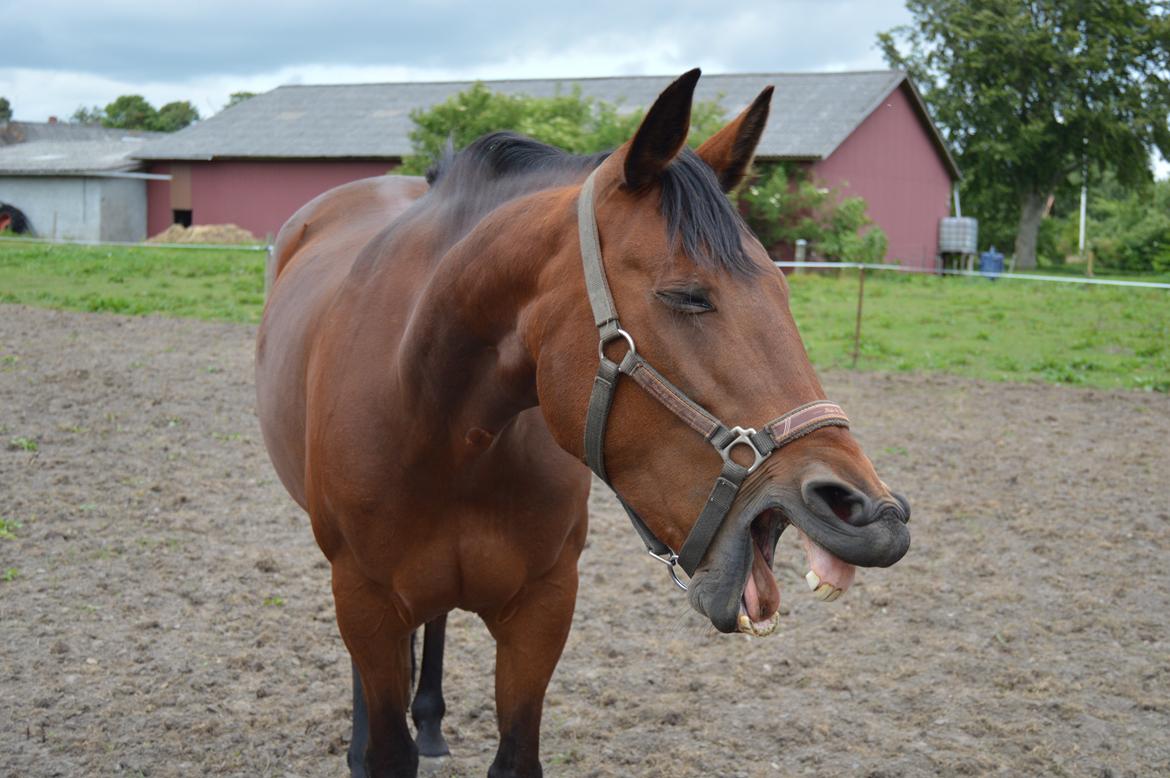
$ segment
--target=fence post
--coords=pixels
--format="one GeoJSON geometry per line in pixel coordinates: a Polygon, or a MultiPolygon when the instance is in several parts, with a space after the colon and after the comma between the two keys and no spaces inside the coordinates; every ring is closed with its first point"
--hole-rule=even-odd
{"type": "Polygon", "coordinates": [[[854,342],[852,358],[852,368],[855,369],[858,363],[862,318],[864,287],[865,274],[866,270],[863,265],[859,270],[859,290],[855,326],[854,342]]]}

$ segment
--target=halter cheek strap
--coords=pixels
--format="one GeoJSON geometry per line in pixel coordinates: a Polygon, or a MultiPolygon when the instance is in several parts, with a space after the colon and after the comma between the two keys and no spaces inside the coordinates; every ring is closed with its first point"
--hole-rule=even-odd
{"type": "Polygon", "coordinates": [[[674,571],[675,564],[692,576],[729,511],[743,481],[776,450],[824,426],[848,427],[848,418],[838,405],[824,400],[809,402],[765,424],[761,429],[728,426],[681,391],[638,354],[633,337],[621,327],[604,270],[594,207],[595,170],[584,183],[578,201],[579,231],[586,287],[599,335],[599,369],[592,388],[586,418],[584,442],[585,462],[605,483],[610,484],[604,465],[604,438],[618,380],[624,374],[714,447],[723,460],[723,467],[700,514],[678,554],[656,536],[635,511],[619,494],[618,498],[651,555],[670,567],[671,577],[682,590],[687,588],[674,571]],[[605,356],[605,345],[622,338],[629,349],[619,363],[605,356]],[[750,465],[740,465],[731,458],[731,452],[744,445],[754,459],[750,465]]]}

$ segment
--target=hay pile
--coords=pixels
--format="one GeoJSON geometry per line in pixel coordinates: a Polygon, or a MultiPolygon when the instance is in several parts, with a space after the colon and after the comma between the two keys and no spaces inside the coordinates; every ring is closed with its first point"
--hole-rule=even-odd
{"type": "Polygon", "coordinates": [[[173,225],[147,240],[152,243],[175,244],[253,244],[261,242],[248,231],[233,224],[213,225],[198,225],[187,227],[177,224],[173,225]]]}

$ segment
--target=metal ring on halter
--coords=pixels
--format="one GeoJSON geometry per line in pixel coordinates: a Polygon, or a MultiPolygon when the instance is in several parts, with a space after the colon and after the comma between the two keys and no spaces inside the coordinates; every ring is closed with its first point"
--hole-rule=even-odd
{"type": "Polygon", "coordinates": [[[604,353],[604,347],[618,337],[624,338],[629,347],[629,353],[636,354],[636,350],[635,343],[631,335],[626,331],[619,327],[613,333],[606,337],[599,340],[598,352],[599,356],[602,360],[606,359],[604,353]]]}
{"type": "Polygon", "coordinates": [[[672,579],[676,586],[684,591],[688,591],[688,586],[677,576],[676,567],[679,558],[677,554],[669,552],[660,556],[647,548],[647,552],[650,557],[662,563],[668,567],[672,579]]]}
{"type": "Polygon", "coordinates": [[[751,436],[758,433],[755,429],[736,426],[729,431],[737,436],[729,443],[718,450],[725,463],[729,463],[733,461],[730,457],[731,450],[738,445],[746,445],[751,449],[755,461],[746,469],[749,474],[755,471],[758,467],[768,456],[759,451],[751,436]]]}

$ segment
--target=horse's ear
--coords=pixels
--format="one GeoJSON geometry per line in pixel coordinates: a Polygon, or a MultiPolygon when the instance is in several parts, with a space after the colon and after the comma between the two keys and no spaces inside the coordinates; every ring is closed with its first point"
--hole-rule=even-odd
{"type": "Polygon", "coordinates": [[[697,153],[714,171],[724,192],[730,192],[742,182],[746,175],[768,118],[774,87],[769,85],[760,94],[737,118],[708,139],[698,148],[697,153]]]}
{"type": "Polygon", "coordinates": [[[683,74],[663,91],[649,110],[630,144],[624,167],[625,183],[628,188],[637,190],[653,182],[681,150],[685,144],[689,130],[693,93],[701,73],[700,69],[696,68],[683,74]]]}

